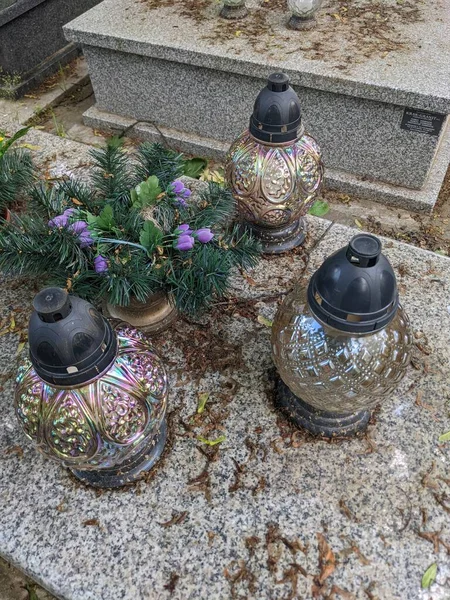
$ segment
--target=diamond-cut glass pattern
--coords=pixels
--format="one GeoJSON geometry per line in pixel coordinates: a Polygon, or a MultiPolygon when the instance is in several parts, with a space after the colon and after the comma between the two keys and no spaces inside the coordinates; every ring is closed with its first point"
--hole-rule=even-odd
{"type": "Polygon", "coordinates": [[[314,317],[306,301],[306,290],[297,287],[285,300],[279,310],[272,329],[272,346],[274,361],[283,380],[294,394],[318,409],[336,412],[352,412],[372,407],[391,394],[403,376],[409,362],[411,337],[408,319],[401,306],[392,321],[386,328],[375,333],[355,335],[337,331],[318,322],[314,317]]]}

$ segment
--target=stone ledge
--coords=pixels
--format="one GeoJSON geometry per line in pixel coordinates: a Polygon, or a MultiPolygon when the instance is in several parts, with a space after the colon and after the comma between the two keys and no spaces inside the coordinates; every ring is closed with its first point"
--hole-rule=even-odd
{"type": "Polygon", "coordinates": [[[11,5],[0,11],[0,27],[12,20],[31,10],[46,0],[15,0],[11,5]]]}
{"type": "MultiPolygon", "coordinates": [[[[413,190],[408,188],[364,180],[353,175],[337,169],[326,168],[325,175],[325,183],[329,188],[379,202],[394,207],[402,208],[416,212],[431,213],[435,204],[450,161],[450,126],[447,126],[426,181],[424,188],[420,190],[413,190]]],[[[126,117],[103,111],[93,105],[84,114],[84,120],[86,124],[93,128],[118,132],[128,131],[126,135],[143,139],[150,142],[162,141],[182,152],[205,156],[214,160],[223,161],[230,144],[164,127],[158,127],[126,117]]]]}
{"type": "MultiPolygon", "coordinates": [[[[300,50],[271,58],[254,50],[239,37],[228,43],[216,44],[206,39],[217,20],[220,5],[213,5],[207,18],[195,24],[180,14],[175,5],[173,9],[164,7],[148,11],[144,5],[128,0],[119,3],[114,0],[106,0],[99,5],[63,27],[67,38],[81,43],[146,56],[265,79],[271,70],[280,69],[289,74],[292,84],[389,103],[446,113],[450,113],[450,64],[448,60],[450,42],[447,33],[450,26],[450,14],[444,5],[434,4],[429,7],[424,21],[409,26],[413,50],[392,52],[389,62],[380,58],[366,58],[362,63],[350,65],[346,72],[335,69],[332,61],[307,59],[300,50]],[[417,65],[427,65],[423,70],[417,65]]],[[[309,32],[289,32],[284,25],[285,15],[276,13],[271,24],[274,36],[289,36],[290,49],[298,47],[300,39],[308,41],[309,32]]],[[[258,5],[256,0],[247,0],[248,6],[254,9],[258,5]]]]}

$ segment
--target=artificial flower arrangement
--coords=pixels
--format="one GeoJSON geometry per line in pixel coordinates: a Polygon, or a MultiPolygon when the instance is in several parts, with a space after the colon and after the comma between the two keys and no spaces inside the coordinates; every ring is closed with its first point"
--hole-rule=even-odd
{"type": "Polygon", "coordinates": [[[0,233],[0,268],[3,272],[45,276],[50,284],[67,288],[73,293],[92,301],[106,300],[112,305],[126,306],[132,301],[145,302],[153,294],[162,291],[172,298],[179,311],[190,314],[195,314],[209,307],[214,299],[226,295],[230,272],[235,267],[249,268],[255,265],[260,253],[259,244],[251,235],[230,224],[235,212],[234,200],[228,190],[212,182],[195,202],[190,192],[179,178],[183,172],[184,160],[182,156],[157,144],[142,144],[135,157],[130,157],[123,149],[119,140],[113,138],[105,148],[91,151],[94,163],[90,183],[71,177],[54,185],[41,183],[32,189],[28,214],[14,216],[0,233]]]}
{"type": "Polygon", "coordinates": [[[0,218],[6,219],[9,215],[9,207],[17,198],[20,192],[23,192],[27,186],[31,183],[33,174],[33,166],[31,156],[29,152],[22,148],[13,147],[14,143],[28,132],[29,126],[18,130],[12,137],[7,137],[4,132],[0,132],[0,218]]]}

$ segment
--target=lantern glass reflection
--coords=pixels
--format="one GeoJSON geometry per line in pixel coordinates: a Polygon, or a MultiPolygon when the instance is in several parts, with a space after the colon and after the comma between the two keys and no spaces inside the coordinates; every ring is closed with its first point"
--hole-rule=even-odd
{"type": "Polygon", "coordinates": [[[381,243],[376,237],[366,234],[359,234],[352,239],[349,244],[328,257],[311,278],[307,286],[299,283],[285,298],[278,311],[272,327],[272,356],[280,378],[277,382],[277,403],[297,424],[315,433],[328,437],[353,435],[366,427],[373,408],[391,395],[405,374],[409,362],[412,339],[408,317],[399,302],[396,280],[391,264],[381,252],[381,243]]]}
{"type": "Polygon", "coordinates": [[[289,27],[295,29],[306,29],[316,26],[315,16],[324,1],[322,0],[288,0],[288,9],[293,14],[289,22],[289,27]]]}
{"type": "MultiPolygon", "coordinates": [[[[163,450],[166,436],[166,412],[168,392],[168,382],[165,368],[142,332],[120,323],[113,331],[104,318],[88,303],[54,288],[60,295],[66,315],[34,312],[29,324],[30,359],[26,359],[18,371],[15,398],[16,415],[26,435],[44,455],[67,467],[81,480],[98,487],[115,487],[132,482],[156,462],[163,450]],[[81,361],[66,360],[69,355],[84,353],[81,361]],[[104,356],[108,361],[100,368],[104,356]]],[[[36,297],[46,295],[50,298],[50,288],[36,297]]]]}
{"type": "Polygon", "coordinates": [[[303,217],[314,202],[323,181],[323,168],[320,148],[312,136],[306,133],[301,123],[299,99],[292,88],[286,75],[277,73],[270,76],[268,84],[258,95],[250,122],[250,128],[242,133],[232,145],[227,155],[226,168],[227,181],[237,202],[240,220],[260,238],[265,253],[281,253],[301,244],[305,238],[305,225],[303,217]]]}
{"type": "Polygon", "coordinates": [[[245,0],[224,0],[224,4],[220,12],[220,16],[227,19],[238,19],[243,17],[247,15],[248,11],[245,5],[245,0]]]}
{"type": "Polygon", "coordinates": [[[372,408],[390,395],[403,377],[409,361],[411,336],[408,317],[400,305],[392,321],[384,328],[374,333],[359,334],[342,332],[318,321],[312,313],[306,297],[307,290],[298,286],[285,299],[274,322],[272,330],[272,343],[273,359],[281,377],[292,392],[304,401],[320,410],[341,413],[349,413],[372,408]]]}

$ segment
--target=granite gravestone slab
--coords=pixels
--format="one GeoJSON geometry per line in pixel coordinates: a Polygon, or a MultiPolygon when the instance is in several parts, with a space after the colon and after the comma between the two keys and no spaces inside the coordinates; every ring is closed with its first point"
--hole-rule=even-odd
{"type": "MultiPolygon", "coordinates": [[[[39,282],[0,277],[0,417],[0,554],[62,600],[184,600],[191,598],[268,600],[318,596],[362,600],[372,597],[387,600],[448,599],[450,525],[449,444],[440,437],[450,430],[448,381],[450,314],[450,259],[395,241],[383,240],[383,248],[397,275],[402,303],[410,317],[415,341],[412,364],[402,384],[382,406],[365,437],[333,443],[313,439],[291,426],[273,407],[268,369],[272,366],[269,328],[256,317],[273,319],[278,302],[305,270],[304,256],[298,253],[261,261],[247,280],[238,274],[233,282],[230,307],[219,306],[200,323],[179,322],[152,342],[169,368],[171,387],[169,402],[171,439],[161,463],[148,480],[124,490],[98,492],[75,481],[64,469],[39,454],[23,433],[14,414],[13,399],[17,360],[26,349],[20,344],[39,282]],[[421,590],[422,575],[435,562],[438,575],[430,590],[421,590]],[[204,412],[198,415],[199,392],[209,394],[204,412]],[[211,448],[198,438],[213,440],[220,435],[227,439],[211,448]]],[[[85,173],[89,146],[33,130],[26,139],[39,149],[33,152],[38,163],[47,166],[52,177],[85,173]]],[[[332,253],[346,244],[357,230],[308,216],[308,276],[332,253]]],[[[199,191],[204,183],[192,182],[199,191]]]]}
{"type": "Polygon", "coordinates": [[[6,0],[6,5],[0,2],[0,93],[12,96],[21,95],[44,78],[75,57],[79,52],[79,47],[72,43],[68,44],[61,26],[94,6],[100,0],[79,0],[75,2],[70,0],[16,0],[12,2],[6,0]]]}
{"type": "Polygon", "coordinates": [[[374,35],[362,35],[363,17],[372,14],[366,0],[357,0],[354,4],[361,11],[351,18],[339,17],[340,3],[334,0],[319,14],[317,30],[293,33],[286,28],[287,14],[279,8],[249,0],[249,17],[231,25],[218,18],[220,5],[207,3],[193,15],[176,2],[170,5],[160,0],[158,8],[152,10],[147,2],[105,0],[102,4],[65,27],[67,39],[83,43],[98,104],[85,115],[87,124],[122,129],[125,118],[135,133],[153,139],[160,135],[150,128],[154,123],[176,147],[222,158],[234,137],[246,127],[255,97],[271,71],[282,70],[288,74],[301,99],[306,128],[317,138],[324,151],[328,183],[336,188],[416,210],[430,211],[435,203],[450,157],[450,133],[446,127],[450,104],[450,39],[446,33],[450,24],[450,12],[438,3],[419,13],[390,0],[383,14],[383,35],[389,42],[370,45],[377,36],[377,16],[373,16],[374,35]],[[405,111],[430,111],[442,125],[426,131],[402,127],[405,111]],[[393,21],[392,31],[385,31],[390,17],[393,21]],[[439,50],[432,41],[439,40],[439,50]]]}
{"type": "MultiPolygon", "coordinates": [[[[401,274],[402,299],[423,352],[417,348],[414,365],[402,385],[382,407],[367,437],[333,444],[312,439],[293,428],[273,409],[267,371],[271,365],[269,330],[247,312],[221,313],[208,318],[201,327],[201,346],[213,360],[203,372],[187,366],[192,357],[193,326],[175,327],[154,343],[169,363],[172,388],[170,402],[172,442],[158,469],[146,483],[124,490],[98,493],[75,482],[62,468],[40,455],[24,438],[13,411],[13,377],[19,336],[16,332],[0,337],[2,387],[0,394],[2,425],[0,433],[0,553],[62,600],[227,598],[242,597],[254,600],[301,597],[313,598],[318,587],[324,596],[363,600],[370,595],[384,600],[444,598],[450,570],[445,544],[433,545],[433,531],[447,544],[450,536],[448,513],[448,444],[440,443],[438,437],[448,430],[448,335],[450,316],[446,310],[450,277],[450,260],[397,242],[385,242],[385,252],[401,274]],[[226,439],[211,456],[197,438],[199,434],[214,440],[213,419],[226,439]],[[437,579],[430,592],[421,590],[421,577],[432,563],[438,564],[437,579]],[[209,393],[207,407],[201,416],[196,414],[199,393],[209,393]],[[329,565],[327,577],[320,580],[324,565],[329,565]]],[[[263,261],[252,274],[252,285],[238,277],[234,292],[242,307],[254,307],[269,320],[277,307],[273,297],[291,287],[293,279],[304,269],[301,255],[263,261]]],[[[311,258],[310,273],[325,257],[347,243],[356,231],[335,225],[325,233],[330,223],[309,217],[311,258]]],[[[1,317],[9,322],[9,306],[26,315],[34,292],[26,284],[1,280],[1,317]]]]}

